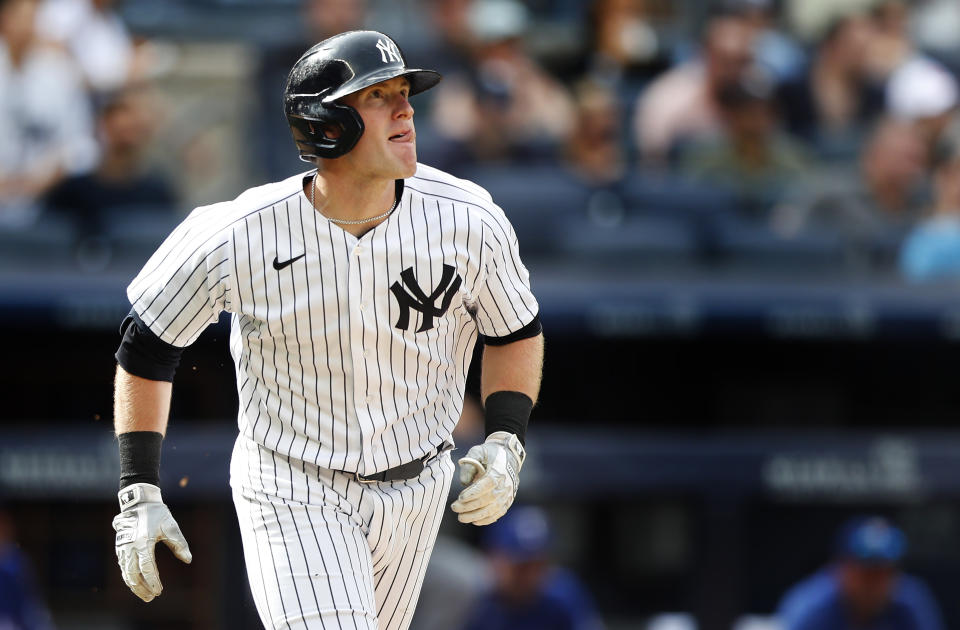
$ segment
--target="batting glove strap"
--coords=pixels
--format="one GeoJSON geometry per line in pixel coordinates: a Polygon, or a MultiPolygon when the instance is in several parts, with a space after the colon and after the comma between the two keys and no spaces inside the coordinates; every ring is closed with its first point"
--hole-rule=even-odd
{"type": "Polygon", "coordinates": [[[517,435],[503,431],[499,431],[491,434],[487,437],[485,443],[495,442],[501,444],[514,456],[516,463],[516,469],[518,473],[521,469],[526,457],[526,452],[517,435]]]}
{"type": "Polygon", "coordinates": [[[451,506],[461,522],[485,525],[496,521],[508,510],[516,495],[519,483],[519,474],[525,458],[525,452],[516,435],[505,432],[494,432],[483,444],[472,447],[465,456],[459,460],[461,481],[466,487],[451,506]]]}
{"type": "Polygon", "coordinates": [[[121,512],[128,511],[138,504],[151,502],[156,503],[162,503],[161,491],[160,488],[154,485],[145,483],[137,483],[126,487],[118,492],[118,496],[121,512]]]}

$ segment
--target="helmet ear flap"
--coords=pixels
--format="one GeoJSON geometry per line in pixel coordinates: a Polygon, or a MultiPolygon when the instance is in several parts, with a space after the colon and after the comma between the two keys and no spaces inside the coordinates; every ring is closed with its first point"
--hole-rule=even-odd
{"type": "Polygon", "coordinates": [[[317,158],[335,159],[349,152],[357,143],[364,132],[364,124],[359,114],[354,108],[336,103],[320,105],[319,117],[288,116],[294,140],[299,150],[301,159],[307,161],[317,158]],[[333,128],[338,132],[332,136],[326,134],[324,130],[333,128]]]}

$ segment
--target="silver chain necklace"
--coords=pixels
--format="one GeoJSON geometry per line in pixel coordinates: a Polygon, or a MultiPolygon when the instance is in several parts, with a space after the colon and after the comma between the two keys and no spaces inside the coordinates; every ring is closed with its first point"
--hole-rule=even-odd
{"type": "MultiPolygon", "coordinates": [[[[393,205],[389,210],[382,214],[369,218],[358,220],[347,220],[337,219],[324,215],[330,221],[342,225],[359,225],[383,219],[389,216],[397,207],[399,200],[395,198],[393,205]]],[[[315,204],[315,199],[316,179],[317,175],[316,172],[311,182],[310,198],[311,204],[314,209],[319,211],[315,204]]]]}

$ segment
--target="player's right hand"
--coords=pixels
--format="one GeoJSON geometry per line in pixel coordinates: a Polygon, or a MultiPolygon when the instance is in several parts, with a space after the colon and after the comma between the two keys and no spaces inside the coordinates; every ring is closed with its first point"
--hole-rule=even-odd
{"type": "Polygon", "coordinates": [[[113,520],[113,526],[116,531],[116,552],[124,581],[137,596],[149,603],[162,592],[155,558],[155,544],[162,540],[182,562],[189,564],[192,560],[192,555],[184,537],[166,505],[162,502],[160,489],[152,484],[136,483],[123,488],[118,494],[121,511],[113,520]]]}

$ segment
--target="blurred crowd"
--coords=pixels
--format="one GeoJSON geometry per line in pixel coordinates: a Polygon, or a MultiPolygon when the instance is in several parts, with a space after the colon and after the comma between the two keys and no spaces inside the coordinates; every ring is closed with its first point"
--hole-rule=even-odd
{"type": "MultiPolygon", "coordinates": [[[[960,137],[957,77],[958,43],[942,36],[942,25],[930,15],[956,19],[957,3],[892,0],[825,2],[757,0],[721,0],[705,4],[697,14],[679,14],[679,4],[636,0],[600,0],[551,16],[582,25],[570,50],[540,42],[540,56],[532,53],[537,21],[528,6],[514,0],[443,3],[436,20],[443,35],[426,59],[456,60],[428,111],[432,135],[424,145],[424,156],[440,166],[484,180],[492,164],[557,171],[567,179],[619,206],[617,213],[603,212],[595,219],[628,228],[633,216],[664,214],[680,208],[691,184],[710,202],[699,207],[695,219],[676,213],[681,222],[705,221],[720,248],[803,246],[812,258],[832,258],[845,267],[882,272],[900,267],[907,277],[920,280],[957,274],[957,200],[951,192],[951,170],[960,137]],[[627,191],[645,177],[661,187],[660,201],[645,204],[627,191]]],[[[585,212],[583,205],[571,208],[555,207],[555,215],[585,212]]],[[[502,197],[508,212],[523,213],[524,207],[510,208],[508,195],[502,197]]]]}
{"type": "Polygon", "coordinates": [[[171,217],[177,201],[169,176],[151,169],[143,159],[155,125],[155,97],[151,92],[151,60],[148,46],[134,38],[115,10],[113,0],[1,0],[0,5],[0,229],[8,235],[3,248],[20,252],[10,244],[22,230],[58,233],[52,222],[76,252],[75,262],[98,270],[110,262],[105,233],[118,215],[127,215],[129,221],[155,214],[171,217]]]}
{"type": "MultiPolygon", "coordinates": [[[[412,630],[603,630],[606,626],[591,594],[578,576],[557,560],[555,533],[545,510],[532,505],[518,505],[482,533],[481,551],[442,535],[432,556],[412,630]]],[[[946,630],[939,606],[923,578],[903,570],[908,544],[903,531],[881,515],[852,517],[838,528],[832,550],[825,550],[820,567],[810,575],[801,577],[783,593],[775,609],[767,614],[744,614],[734,623],[733,630],[946,630]]],[[[650,615],[640,626],[646,630],[697,630],[700,626],[695,616],[683,612],[650,615]]]]}
{"type": "MultiPolygon", "coordinates": [[[[253,106],[241,130],[248,179],[270,181],[304,168],[297,160],[279,106],[286,71],[310,43],[357,26],[393,30],[413,65],[436,67],[446,76],[440,88],[416,100],[420,160],[487,184],[523,233],[546,218],[567,231],[551,241],[530,239],[528,256],[572,255],[616,241],[625,263],[648,245],[645,239],[686,258],[715,263],[717,251],[799,251],[812,262],[880,273],[899,270],[910,280],[960,277],[960,192],[955,175],[960,154],[958,4],[949,0],[717,0],[705,3],[646,0],[412,0],[403,4],[358,0],[303,0],[297,17],[299,26],[285,39],[258,45],[246,82],[253,106]],[[550,194],[562,180],[563,194],[550,194]],[[665,231],[674,238],[647,237],[665,231]]],[[[131,32],[114,0],[3,0],[0,4],[0,225],[4,230],[28,228],[47,215],[71,222],[80,241],[98,238],[118,213],[176,209],[201,200],[181,185],[209,159],[171,157],[164,173],[144,157],[164,116],[156,79],[171,70],[156,42],[131,32]]]]}
{"type": "Polygon", "coordinates": [[[149,72],[133,38],[112,7],[112,0],[4,0],[0,5],[0,203],[0,219],[4,224],[29,223],[54,192],[51,203],[59,208],[68,197],[84,208],[63,207],[91,214],[93,208],[114,205],[111,196],[124,197],[127,191],[168,207],[171,200],[169,190],[139,190],[137,157],[149,140],[148,104],[135,93],[144,86],[149,72]],[[76,199],[74,178],[84,178],[82,199],[76,199]]]}

